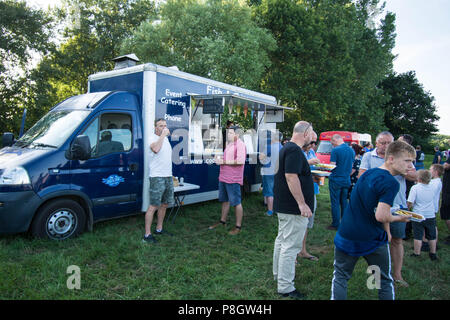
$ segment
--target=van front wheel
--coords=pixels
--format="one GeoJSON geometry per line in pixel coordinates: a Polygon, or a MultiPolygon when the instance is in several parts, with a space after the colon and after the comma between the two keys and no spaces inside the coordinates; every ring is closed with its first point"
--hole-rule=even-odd
{"type": "Polygon", "coordinates": [[[83,231],[85,223],[85,213],[83,208],[75,201],[68,199],[60,199],[58,200],[52,201],[43,206],[38,212],[36,217],[33,221],[31,231],[33,236],[39,238],[48,238],[54,240],[62,240],[76,236],[83,231]]]}

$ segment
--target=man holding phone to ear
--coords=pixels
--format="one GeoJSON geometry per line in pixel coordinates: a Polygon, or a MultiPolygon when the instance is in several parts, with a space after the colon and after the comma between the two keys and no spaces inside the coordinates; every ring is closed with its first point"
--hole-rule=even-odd
{"type": "Polygon", "coordinates": [[[157,241],[153,236],[151,232],[151,226],[153,221],[154,213],[158,211],[157,224],[155,235],[159,235],[164,234],[171,235],[163,230],[163,223],[167,207],[174,202],[174,190],[172,176],[172,148],[168,139],[170,132],[164,119],[160,118],[155,121],[155,133],[149,137],[150,145],[150,150],[149,166],[150,172],[149,176],[150,182],[150,204],[145,216],[145,233],[143,241],[149,243],[156,243],[157,241]]]}

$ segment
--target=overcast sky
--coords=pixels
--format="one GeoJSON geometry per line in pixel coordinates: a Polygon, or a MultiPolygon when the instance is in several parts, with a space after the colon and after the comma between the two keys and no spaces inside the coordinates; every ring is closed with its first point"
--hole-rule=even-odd
{"type": "MultiPolygon", "coordinates": [[[[425,90],[430,92],[434,96],[438,114],[441,118],[438,124],[439,132],[450,136],[450,60],[446,55],[450,50],[450,0],[386,0],[386,10],[396,14],[396,46],[393,52],[398,55],[394,62],[394,70],[398,73],[410,71],[415,71],[419,82],[423,85],[425,90]]],[[[27,0],[27,2],[45,9],[50,5],[54,5],[60,2],[59,0],[27,0]]]]}
{"type": "Polygon", "coordinates": [[[438,124],[439,132],[450,136],[450,61],[448,57],[450,50],[450,0],[387,0],[385,9],[396,14],[396,46],[393,52],[398,55],[394,63],[394,68],[397,73],[401,73],[412,70],[416,71],[416,75],[420,83],[434,96],[438,114],[441,118],[438,124]]]}

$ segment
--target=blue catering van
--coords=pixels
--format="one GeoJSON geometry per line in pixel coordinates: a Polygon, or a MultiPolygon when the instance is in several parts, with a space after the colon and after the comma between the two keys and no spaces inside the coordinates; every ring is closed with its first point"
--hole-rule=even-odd
{"type": "Polygon", "coordinates": [[[154,130],[154,119],[164,118],[171,132],[170,141],[173,148],[173,175],[200,187],[190,192],[184,199],[185,204],[200,202],[218,198],[218,182],[219,168],[214,162],[214,156],[222,152],[224,113],[245,105],[246,111],[253,122],[253,127],[242,136],[247,148],[248,155],[244,173],[246,188],[250,191],[259,190],[261,179],[258,171],[256,158],[261,132],[276,129],[276,122],[282,122],[285,107],[279,106],[274,97],[179,71],[175,68],[146,63],[90,75],[88,93],[68,98],[54,107],[19,139],[11,145],[0,150],[0,234],[30,232],[34,236],[60,240],[75,236],[86,230],[92,231],[95,222],[145,212],[149,202],[148,162],[150,149],[147,138],[154,130]]]}

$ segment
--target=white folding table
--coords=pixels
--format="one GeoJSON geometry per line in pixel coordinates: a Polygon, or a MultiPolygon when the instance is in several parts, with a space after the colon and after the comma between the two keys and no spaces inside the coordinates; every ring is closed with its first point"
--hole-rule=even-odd
{"type": "Polygon", "coordinates": [[[175,203],[172,207],[170,211],[169,215],[167,219],[169,220],[174,210],[176,211],[172,220],[172,223],[174,223],[177,216],[183,204],[184,199],[188,192],[192,190],[198,189],[201,187],[198,185],[192,184],[184,182],[183,184],[176,187],[174,187],[174,197],[175,203]]]}

